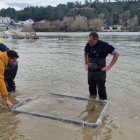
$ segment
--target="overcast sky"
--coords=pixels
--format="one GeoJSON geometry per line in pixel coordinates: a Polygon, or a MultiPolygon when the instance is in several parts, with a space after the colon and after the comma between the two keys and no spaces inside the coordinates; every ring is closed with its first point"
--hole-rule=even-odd
{"type": "MultiPolygon", "coordinates": [[[[77,0],[1,0],[0,5],[0,9],[5,8],[12,7],[16,9],[17,10],[23,9],[24,7],[31,6],[46,6],[50,5],[55,6],[61,3],[63,4],[69,2],[74,2],[77,0]]],[[[81,1],[82,3],[86,0],[78,0],[76,1],[81,1]]]]}

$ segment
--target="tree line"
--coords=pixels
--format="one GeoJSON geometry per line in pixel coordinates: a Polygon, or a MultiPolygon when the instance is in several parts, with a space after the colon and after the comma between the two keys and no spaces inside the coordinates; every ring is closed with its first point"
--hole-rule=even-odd
{"type": "MultiPolygon", "coordinates": [[[[58,31],[56,32],[62,31],[66,32],[73,31],[71,32],[82,31],[101,31],[105,30],[101,27],[103,27],[103,23],[105,22],[104,18],[104,14],[100,14],[98,18],[90,19],[90,20],[83,16],[69,17],[64,17],[63,20],[45,21],[37,22],[32,26],[34,30],[39,32],[43,32],[50,31],[48,32],[58,31]]],[[[122,31],[138,31],[139,29],[139,28],[137,29],[135,28],[139,26],[138,18],[139,17],[135,16],[131,18],[129,16],[129,11],[126,11],[126,12],[120,15],[120,25],[122,25],[121,28],[122,31]]],[[[25,26],[24,28],[26,32],[26,29],[29,29],[28,25],[27,27],[25,26]]]]}

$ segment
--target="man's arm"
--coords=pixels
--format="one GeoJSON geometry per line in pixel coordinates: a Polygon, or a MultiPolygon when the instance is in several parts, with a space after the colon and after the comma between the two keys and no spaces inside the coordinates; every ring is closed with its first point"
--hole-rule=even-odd
{"type": "Polygon", "coordinates": [[[2,96],[5,100],[7,104],[10,109],[13,108],[13,104],[12,103],[8,98],[8,94],[5,83],[3,79],[0,79],[0,92],[2,96]]]}
{"type": "Polygon", "coordinates": [[[116,62],[118,60],[119,54],[117,51],[115,51],[113,57],[113,58],[110,64],[101,69],[101,71],[107,71],[111,69],[112,67],[116,62]]]}
{"type": "Polygon", "coordinates": [[[84,61],[85,69],[87,72],[88,68],[88,54],[86,52],[84,55],[84,61]]]}

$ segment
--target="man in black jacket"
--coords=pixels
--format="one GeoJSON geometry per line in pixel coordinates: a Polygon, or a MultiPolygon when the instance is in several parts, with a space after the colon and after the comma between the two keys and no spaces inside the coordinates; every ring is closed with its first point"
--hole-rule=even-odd
{"type": "Polygon", "coordinates": [[[99,96],[99,98],[102,100],[107,100],[106,87],[105,88],[106,76],[106,71],[110,70],[112,67],[116,62],[119,56],[119,54],[115,48],[111,45],[106,42],[99,40],[98,34],[95,32],[91,32],[89,35],[88,42],[85,47],[84,62],[85,60],[85,69],[88,70],[88,77],[89,91],[91,96],[96,97],[98,92],[99,96]],[[113,56],[113,58],[110,64],[106,66],[106,57],[109,55],[107,54],[112,54],[113,56]]]}
{"type": "MultiPolygon", "coordinates": [[[[18,64],[17,60],[14,64],[8,65],[5,71],[4,76],[5,81],[8,92],[15,91],[16,89],[15,83],[14,80],[16,76],[18,68],[18,64]]],[[[4,52],[9,50],[9,49],[5,44],[4,46],[3,41],[4,40],[0,39],[0,51],[4,52]]]]}

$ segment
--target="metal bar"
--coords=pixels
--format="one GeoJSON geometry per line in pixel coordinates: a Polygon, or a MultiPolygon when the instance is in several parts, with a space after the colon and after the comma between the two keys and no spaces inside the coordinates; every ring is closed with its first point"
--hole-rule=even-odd
{"type": "Polygon", "coordinates": [[[110,102],[108,101],[106,101],[106,103],[101,113],[100,114],[99,118],[98,118],[96,123],[99,123],[99,126],[102,122],[103,118],[105,115],[109,106],[110,102]]]}
{"type": "Polygon", "coordinates": [[[49,93],[50,94],[56,96],[65,97],[74,99],[83,100],[89,100],[102,103],[106,103],[108,101],[104,100],[100,100],[89,98],[82,97],[76,96],[72,96],[63,94],[49,93]]]}
{"type": "Polygon", "coordinates": [[[28,102],[29,102],[34,98],[29,98],[27,99],[23,100],[25,101],[19,102],[16,106],[15,104],[14,109],[16,109],[16,108],[21,106],[28,102]]]}
{"type": "MultiPolygon", "coordinates": [[[[16,109],[19,107],[23,105],[28,102],[29,102],[33,99],[35,98],[29,98],[20,103],[19,103],[12,109],[11,110],[12,112],[16,112],[25,114],[39,117],[47,118],[55,120],[59,120],[60,121],[72,123],[77,124],[81,124],[79,125],[94,127],[94,128],[99,127],[99,126],[102,122],[103,118],[104,117],[106,112],[107,112],[107,109],[109,105],[109,101],[103,100],[99,100],[87,98],[74,96],[64,95],[60,94],[50,93],[52,95],[57,96],[70,98],[74,99],[83,100],[90,100],[95,102],[99,102],[105,104],[105,105],[99,117],[95,123],[93,123],[81,120],[68,118],[63,117],[59,116],[57,116],[49,114],[41,114],[33,112],[21,111],[23,110],[16,109]]],[[[40,97],[42,97],[41,95],[40,97]]]]}
{"type": "Polygon", "coordinates": [[[10,111],[20,113],[28,115],[40,117],[47,118],[55,120],[58,120],[64,122],[72,123],[81,125],[86,126],[95,127],[93,128],[99,127],[100,124],[98,123],[91,123],[84,121],[81,120],[68,118],[57,116],[52,115],[48,114],[40,114],[32,112],[22,111],[17,109],[13,109],[10,111]]]}

